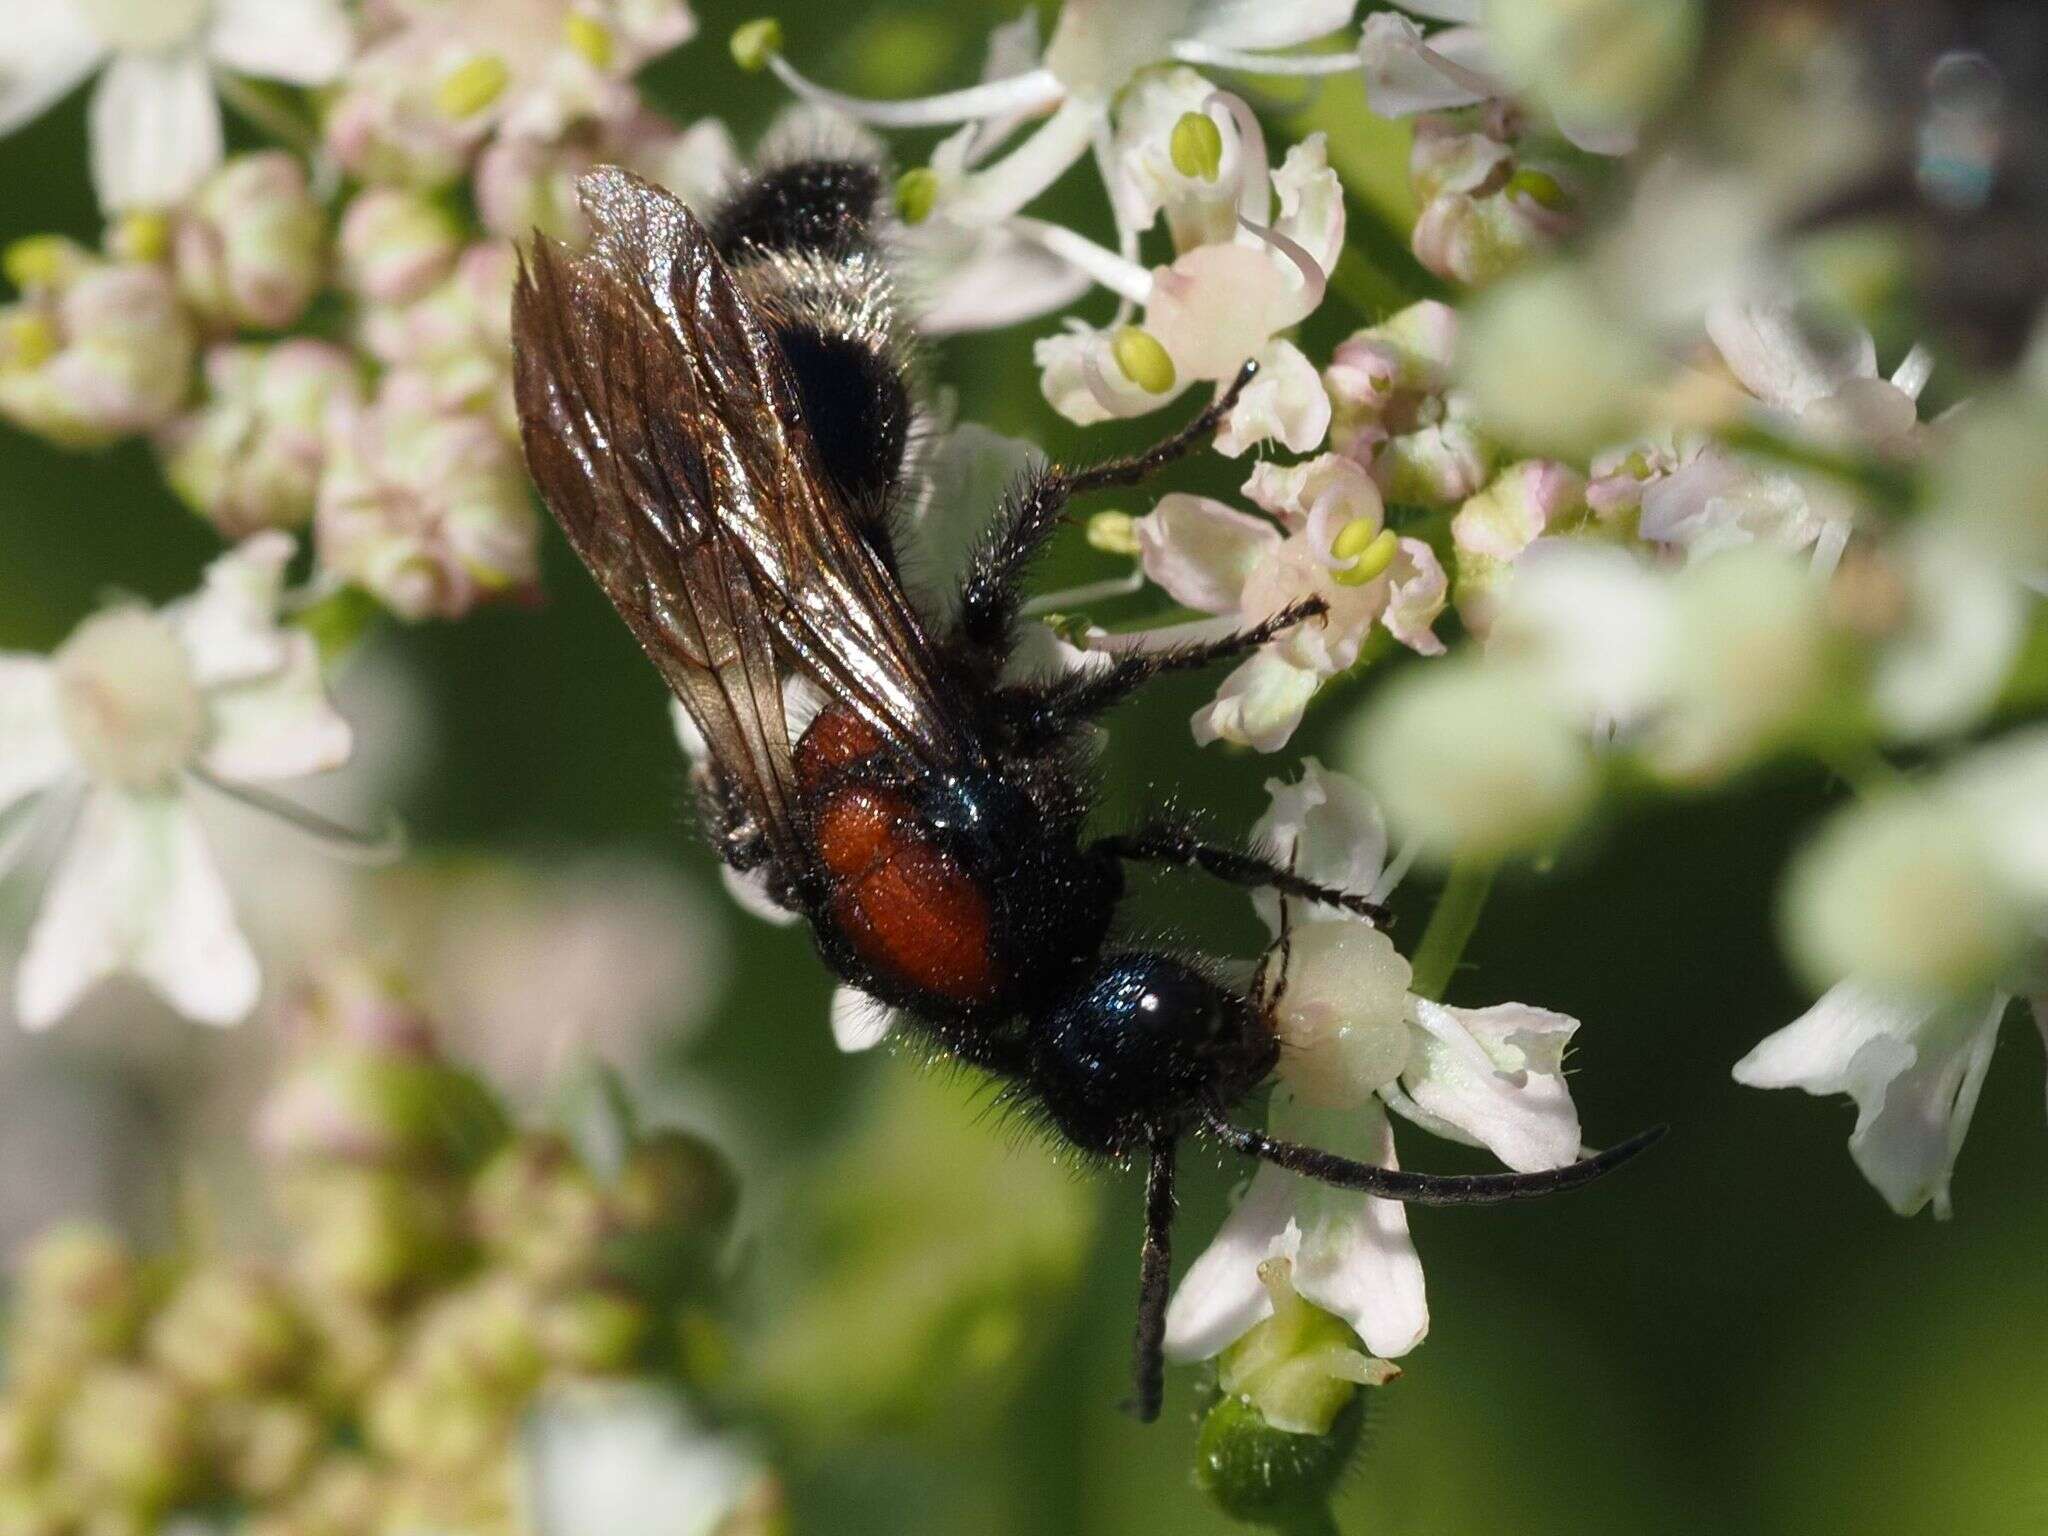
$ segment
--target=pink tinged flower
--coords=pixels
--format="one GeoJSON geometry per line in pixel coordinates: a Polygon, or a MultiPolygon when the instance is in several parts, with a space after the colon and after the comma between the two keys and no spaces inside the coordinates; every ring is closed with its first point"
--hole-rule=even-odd
{"type": "Polygon", "coordinates": [[[537,578],[536,550],[538,527],[522,468],[512,444],[484,417],[438,408],[428,380],[398,373],[387,378],[371,406],[341,435],[320,488],[316,513],[317,554],[323,570],[365,588],[399,616],[411,620],[460,617],[479,603],[530,587],[537,578]]]}
{"type": "Polygon", "coordinates": [[[1457,311],[1440,302],[1426,299],[1397,312],[1379,325],[1357,331],[1334,350],[1323,379],[1333,407],[1332,445],[1368,464],[1376,447],[1392,435],[1409,430],[1431,411],[1429,402],[1449,389],[1458,328],[1457,311]]]}
{"type": "Polygon", "coordinates": [[[1557,174],[1520,161],[1513,146],[1485,132],[1468,132],[1450,120],[1428,117],[1417,123],[1411,161],[1411,183],[1422,206],[1411,239],[1416,258],[1437,275],[1474,285],[1491,281],[1563,238],[1577,223],[1573,198],[1557,174]]]}
{"type": "Polygon", "coordinates": [[[53,1024],[101,979],[120,971],[139,976],[188,1017],[221,1025],[237,1022],[254,1006],[261,978],[191,804],[195,783],[235,795],[243,786],[299,778],[336,767],[350,755],[350,730],[326,699],[311,636],[278,627],[276,611],[290,539],[266,533],[215,561],[200,594],[159,612],[136,606],[111,608],[86,621],[53,657],[0,656],[0,719],[9,726],[9,768],[0,774],[0,812],[31,801],[20,814],[42,829],[76,807],[15,979],[15,1012],[30,1029],[53,1024]]]}
{"type": "Polygon", "coordinates": [[[327,221],[323,208],[311,193],[301,161],[280,150],[238,156],[212,175],[177,212],[172,233],[173,260],[181,297],[207,320],[227,328],[283,329],[297,320],[311,302],[325,277],[327,221]]]}
{"type": "Polygon", "coordinates": [[[374,304],[403,304],[419,298],[449,274],[464,244],[460,222],[434,197],[417,191],[392,187],[372,187],[356,195],[344,210],[337,235],[341,277],[351,292],[374,304]]]}
{"type": "Polygon", "coordinates": [[[1503,469],[1486,489],[1467,500],[1452,520],[1452,534],[1459,551],[1501,561],[1513,561],[1538,538],[1585,506],[1585,480],[1574,469],[1552,460],[1525,460],[1503,469]]]}
{"type": "Polygon", "coordinates": [[[1217,452],[1234,459],[1256,444],[1273,440],[1292,453],[1310,452],[1321,445],[1327,433],[1332,407],[1314,366],[1293,342],[1277,339],[1261,350],[1261,370],[1226,417],[1212,441],[1217,452]]]}
{"type": "MultiPolygon", "coordinates": [[[[1506,95],[1483,30],[1475,26],[1458,26],[1425,35],[1413,20],[1392,11],[1379,11],[1368,17],[1362,32],[1360,50],[1369,107],[1380,117],[1395,118],[1471,105],[1506,95]]],[[[1411,8],[1428,15],[1422,6],[1411,8]]]]}
{"type": "MultiPolygon", "coordinates": [[[[1849,1141],[1851,1155],[1864,1176],[1897,1213],[1910,1216],[1931,1203],[1938,1219],[1951,1215],[1950,1177],[1968,1130],[2010,996],[2001,992],[1944,1001],[1909,1000],[1850,981],[1831,988],[1806,1014],[1760,1043],[1733,1068],[1736,1081],[1755,1087],[1796,1087],[1816,1095],[1849,1094],[1859,1110],[1849,1141]]],[[[2048,1021],[2037,1003],[2036,1018],[2048,1031],[2048,1021]]]]}
{"type": "Polygon", "coordinates": [[[222,161],[223,133],[214,75],[224,71],[309,87],[337,79],[354,49],[353,27],[339,0],[17,0],[0,43],[0,134],[31,120],[104,64],[88,110],[93,177],[102,205],[110,210],[167,208],[191,192],[222,161]]]}
{"type": "Polygon", "coordinates": [[[510,307],[518,260],[510,244],[488,240],[465,248],[446,279],[408,303],[371,307],[362,315],[362,342],[370,354],[407,379],[406,388],[441,411],[473,413],[493,423],[508,441],[517,441],[517,421],[511,386],[510,307]]]}
{"type": "Polygon", "coordinates": [[[107,263],[81,254],[64,262],[50,285],[31,289],[22,301],[0,312],[0,417],[66,446],[97,446],[160,426],[174,415],[190,392],[196,341],[192,320],[177,300],[169,273],[156,265],[107,263]]]}
{"type": "Polygon", "coordinates": [[[159,434],[158,447],[171,488],[232,540],[266,528],[298,528],[310,520],[331,437],[363,401],[359,367],[348,353],[324,343],[300,339],[269,346],[222,346],[206,357],[206,402],[159,434]]]}

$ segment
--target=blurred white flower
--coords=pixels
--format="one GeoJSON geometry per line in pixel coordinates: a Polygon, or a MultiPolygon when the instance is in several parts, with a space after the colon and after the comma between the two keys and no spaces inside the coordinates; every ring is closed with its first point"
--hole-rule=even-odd
{"type": "Polygon", "coordinates": [[[223,131],[214,75],[224,71],[309,87],[333,82],[349,61],[355,43],[351,21],[341,0],[14,0],[0,35],[0,134],[23,125],[105,65],[89,106],[93,179],[103,206],[110,211],[168,208],[193,190],[223,159],[223,131]]]}
{"type": "MultiPolygon", "coordinates": [[[[1950,1181],[1954,1163],[1969,1129],[2000,1027],[2013,999],[1998,991],[1937,1001],[1901,997],[1852,981],[1832,987],[1806,1014],[1760,1043],[1733,1068],[1736,1081],[1759,1088],[1797,1087],[1817,1096],[1851,1095],[1859,1112],[1849,1139],[1850,1153],[1865,1177],[1899,1215],[1912,1216],[1930,1203],[1938,1220],[1951,1216],[1950,1181]]],[[[2035,1019],[2048,1037],[2048,994],[2034,999],[2035,1019]]]]}
{"type": "Polygon", "coordinates": [[[197,339],[191,317],[179,303],[168,271],[154,264],[105,262],[59,239],[33,241],[26,260],[10,261],[10,270],[27,279],[24,298],[0,311],[0,416],[66,447],[94,447],[166,424],[190,394],[197,339]]]}
{"type": "Polygon", "coordinates": [[[325,142],[348,171],[367,180],[436,185],[455,179],[481,144],[497,135],[554,142],[579,123],[629,118],[640,109],[631,78],[644,63],[693,37],[697,22],[684,0],[404,0],[388,8],[394,25],[367,47],[328,112],[325,142]]]}
{"type": "Polygon", "coordinates": [[[363,394],[359,365],[346,351],[323,342],[293,338],[273,345],[225,345],[208,352],[204,369],[207,391],[203,405],[166,427],[157,440],[165,475],[178,496],[232,540],[265,528],[298,528],[309,522],[332,435],[361,405],[363,394]]]}
{"type": "Polygon", "coordinates": [[[1410,185],[1421,208],[1411,236],[1412,250],[1423,266],[1440,276],[1472,286],[1493,281],[1539,252],[1557,245],[1578,223],[1577,202],[1562,165],[1532,159],[1512,141],[1512,126],[1492,121],[1477,130],[1442,116],[1428,115],[1416,122],[1410,161],[1410,185]]]}
{"type": "Polygon", "coordinates": [[[400,305],[418,299],[449,274],[463,246],[463,225],[437,197],[411,188],[370,186],[351,199],[342,213],[337,235],[339,276],[350,292],[373,305],[400,305]]]}
{"type": "MultiPolygon", "coordinates": [[[[1181,603],[1204,613],[1228,616],[1229,628],[1256,626],[1296,603],[1319,597],[1327,610],[1275,638],[1223,680],[1216,700],[1193,718],[1199,742],[1223,739],[1274,752],[1290,738],[1320,684],[1351,667],[1376,624],[1417,653],[1436,655],[1444,648],[1430,629],[1446,600],[1446,577],[1427,542],[1397,535],[1385,526],[1383,502],[1374,481],[1356,461],[1333,453],[1291,466],[1259,463],[1242,489],[1272,522],[1204,497],[1172,493],[1133,525],[1146,575],[1181,603]]],[[[1099,640],[1103,649],[1171,644],[1217,627],[1209,622],[1099,640]]]]}
{"type": "MultiPolygon", "coordinates": [[[[1580,1156],[1580,1124],[1563,1074],[1562,1055],[1578,1024],[1567,1016],[1517,1003],[1475,1010],[1449,1007],[1409,994],[1410,967],[1383,933],[1362,919],[1290,900],[1285,985],[1273,1004],[1283,1052],[1270,1117],[1275,1134],[1388,1167],[1396,1166],[1388,1108],[1437,1135],[1490,1150],[1513,1170],[1530,1171],[1562,1166],[1580,1156]]],[[[1234,1211],[1182,1280],[1168,1312],[1167,1349],[1179,1359],[1213,1356],[1272,1311],[1258,1266],[1276,1256],[1293,1260],[1295,1287],[1304,1298],[1348,1321],[1373,1354],[1396,1358],[1419,1343],[1429,1327],[1423,1279],[1401,1204],[1319,1184],[1270,1165],[1261,1165],[1234,1211]]],[[[1360,785],[1307,759],[1299,784],[1268,783],[1273,804],[1254,833],[1261,846],[1303,873],[1383,897],[1393,882],[1382,867],[1387,839],[1377,810],[1360,785]]],[[[1261,912],[1278,936],[1280,903],[1266,897],[1261,912]]]]}
{"type": "Polygon", "coordinates": [[[230,795],[258,794],[245,787],[315,774],[341,764],[351,752],[351,730],[327,700],[311,635],[278,626],[277,611],[290,538],[264,533],[214,562],[199,594],[157,612],[133,603],[110,608],[83,623],[53,656],[0,655],[0,715],[10,747],[0,767],[0,810],[13,812],[0,862],[20,856],[46,833],[62,837],[62,849],[15,978],[15,1014],[29,1029],[52,1025],[99,980],[120,970],[136,974],[188,1017],[215,1024],[237,1023],[256,1003],[261,977],[191,803],[195,784],[230,795]]]}
{"type": "Polygon", "coordinates": [[[715,1536],[763,1473],[760,1463],[741,1442],[709,1431],[676,1393],[655,1386],[596,1383],[554,1389],[531,1410],[522,1437],[527,1502],[536,1536],[715,1536]]]}
{"type": "Polygon", "coordinates": [[[458,618],[483,601],[529,588],[537,576],[538,522],[518,452],[489,419],[443,408],[437,400],[432,379],[400,371],[386,376],[374,400],[338,435],[321,482],[315,519],[317,555],[323,573],[362,586],[403,619],[458,618]]]}

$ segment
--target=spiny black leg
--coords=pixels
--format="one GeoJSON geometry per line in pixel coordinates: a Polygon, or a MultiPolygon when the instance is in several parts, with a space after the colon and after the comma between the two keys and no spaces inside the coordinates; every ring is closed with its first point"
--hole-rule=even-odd
{"type": "Polygon", "coordinates": [[[1227,883],[1244,887],[1271,889],[1284,895],[1336,907],[1383,924],[1387,920],[1387,909],[1363,896],[1319,885],[1259,856],[1204,842],[1190,828],[1177,822],[1163,821],[1099,840],[1092,848],[1126,861],[1152,862],[1184,867],[1195,867],[1227,883]]]}
{"type": "Polygon", "coordinates": [[[1258,1130],[1232,1124],[1213,1108],[1204,1118],[1204,1129],[1222,1144],[1244,1154],[1329,1185],[1402,1202],[1430,1205],[1492,1204],[1562,1192],[1581,1187],[1614,1170],[1662,1138],[1668,1127],[1656,1126],[1590,1158],[1559,1168],[1537,1172],[1458,1175],[1432,1175],[1362,1163],[1325,1151],[1275,1139],[1258,1130]]]}
{"type": "Polygon", "coordinates": [[[1246,361],[1226,391],[1175,434],[1136,454],[1103,462],[1085,469],[1063,472],[1069,495],[1110,488],[1136,485],[1167,465],[1201,447],[1213,434],[1258,372],[1257,363],[1246,361]]]}
{"type": "Polygon", "coordinates": [[[1146,1190],[1145,1230],[1141,1251],[1140,1285],[1133,1355],[1134,1398],[1125,1406],[1142,1422],[1152,1422],[1158,1418],[1163,1398],[1164,1356],[1163,1347],[1170,1279],[1171,1230],[1176,1208],[1174,1187],[1175,1143],[1169,1138],[1153,1141],[1146,1190]]]}
{"type": "Polygon", "coordinates": [[[1247,362],[1228,390],[1180,431],[1141,453],[1076,471],[1053,467],[1034,473],[1013,491],[991,537],[975,554],[962,589],[957,627],[966,640],[983,647],[1002,643],[1022,601],[1020,587],[1025,570],[1064,518],[1066,504],[1073,495],[1112,487],[1134,485],[1166,465],[1196,449],[1212,435],[1258,369],[1247,362]]]}
{"type": "Polygon", "coordinates": [[[1320,617],[1327,609],[1321,598],[1311,598],[1295,604],[1251,628],[1215,640],[1117,654],[1109,666],[1066,675],[1048,682],[1006,690],[1002,707],[1017,726],[1027,746],[1041,740],[1049,740],[1119,704],[1158,675],[1200,669],[1235,659],[1256,650],[1295,625],[1320,617]]]}

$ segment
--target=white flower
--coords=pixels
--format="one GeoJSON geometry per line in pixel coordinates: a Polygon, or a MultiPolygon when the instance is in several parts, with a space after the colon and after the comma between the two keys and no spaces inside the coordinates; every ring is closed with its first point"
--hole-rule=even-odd
{"type": "MultiPolygon", "coordinates": [[[[1430,628],[1445,603],[1446,579],[1429,544],[1387,530],[1379,489],[1361,465],[1343,455],[1327,454],[1294,466],[1258,464],[1242,488],[1249,499],[1275,520],[1268,522],[1207,498],[1175,492],[1134,525],[1145,574],[1182,604],[1250,628],[1311,597],[1323,600],[1328,611],[1279,635],[1224,680],[1215,703],[1194,717],[1197,741],[1224,739],[1274,751],[1287,742],[1320,684],[1352,666],[1376,624],[1420,654],[1440,654],[1443,648],[1430,628]]],[[[1104,639],[1104,646],[1169,644],[1188,637],[1191,626],[1104,639]]]]}
{"type": "Polygon", "coordinates": [[[304,86],[323,85],[339,77],[354,48],[352,25],[340,0],[14,0],[0,34],[0,134],[21,127],[104,64],[89,110],[93,177],[102,205],[109,210],[165,208],[191,192],[223,159],[223,131],[213,75],[228,71],[304,86]]]}
{"type": "MultiPolygon", "coordinates": [[[[1951,1215],[1950,1177],[1972,1118],[2010,996],[1994,991],[1942,1001],[1905,999],[1854,981],[1832,987],[1806,1014],[1761,1042],[1733,1068],[1736,1081],[1755,1088],[1797,1087],[1816,1095],[1849,1094],[1859,1110],[1848,1144],[1858,1168],[1897,1213],[1912,1216],[1931,1202],[1937,1219],[1951,1215]]],[[[2036,1022],[2048,1036],[2048,997],[2035,998],[2036,1022]]]]}
{"type": "Polygon", "coordinates": [[[594,1383],[555,1389],[544,1397],[529,1416],[521,1439],[527,1500],[536,1536],[714,1536],[762,1473],[758,1462],[739,1441],[710,1432],[675,1393],[654,1386],[594,1383]]]}
{"type": "MultiPolygon", "coordinates": [[[[1563,1075],[1562,1058],[1577,1021],[1519,1003],[1468,1011],[1409,995],[1409,967],[1380,930],[1354,916],[1289,901],[1290,958],[1275,1012],[1283,1048],[1271,1118],[1275,1134],[1387,1167],[1396,1166],[1387,1107],[1438,1135],[1490,1150],[1509,1167],[1524,1172],[1562,1166],[1579,1157],[1580,1124],[1563,1075]]],[[[1270,1258],[1289,1257],[1300,1295],[1351,1323],[1372,1354],[1396,1358],[1419,1343],[1429,1327],[1422,1275],[1402,1204],[1325,1186],[1264,1164],[1213,1242],[1188,1270],[1169,1309],[1167,1349],[1180,1359],[1213,1356],[1272,1311],[1257,1268],[1270,1258]]],[[[1382,896],[1391,881],[1381,869],[1386,837],[1376,809],[1358,785],[1308,759],[1299,785],[1268,784],[1273,804],[1256,833],[1262,846],[1306,875],[1382,896]]],[[[1262,910],[1278,933],[1278,904],[1268,899],[1262,910]]]]}
{"type": "Polygon", "coordinates": [[[63,847],[15,978],[15,1013],[30,1029],[52,1025],[99,980],[120,970],[139,976],[186,1016],[217,1025],[240,1021],[258,999],[259,971],[189,800],[195,783],[223,791],[318,773],[341,764],[350,753],[350,728],[326,700],[312,636],[278,626],[277,609],[290,538],[266,533],[213,562],[200,594],[160,611],[126,604],[87,619],[52,657],[0,654],[0,723],[10,747],[0,762],[0,814],[13,813],[13,853],[62,824],[63,847]]]}

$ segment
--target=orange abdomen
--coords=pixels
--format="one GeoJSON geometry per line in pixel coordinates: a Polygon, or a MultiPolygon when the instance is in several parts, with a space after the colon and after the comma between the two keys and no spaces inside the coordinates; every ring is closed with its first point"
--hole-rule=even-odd
{"type": "Polygon", "coordinates": [[[872,755],[878,744],[871,730],[852,714],[828,709],[806,731],[795,756],[800,785],[823,793],[811,812],[816,855],[830,878],[829,912],[835,924],[866,965],[891,982],[965,1005],[992,1001],[1004,982],[994,951],[992,913],[988,896],[964,868],[923,833],[911,800],[901,791],[850,781],[837,788],[822,788],[835,769],[852,766],[872,755]]]}

